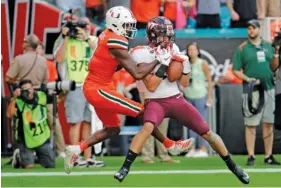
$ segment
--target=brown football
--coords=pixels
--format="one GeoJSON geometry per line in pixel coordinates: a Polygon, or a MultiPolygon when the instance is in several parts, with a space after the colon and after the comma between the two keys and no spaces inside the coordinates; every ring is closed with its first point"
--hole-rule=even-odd
{"type": "Polygon", "coordinates": [[[176,61],[177,60],[172,60],[172,61],[169,65],[167,72],[167,76],[169,81],[172,82],[179,80],[181,78],[183,70],[183,66],[182,62],[176,61]]]}

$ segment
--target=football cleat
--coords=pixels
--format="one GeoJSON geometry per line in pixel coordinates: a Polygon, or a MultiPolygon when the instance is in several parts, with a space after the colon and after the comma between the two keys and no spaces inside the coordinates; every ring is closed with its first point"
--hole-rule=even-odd
{"type": "Polygon", "coordinates": [[[125,178],[128,174],[129,173],[129,169],[128,169],[124,167],[122,167],[119,171],[115,173],[114,178],[116,179],[121,183],[125,178]]]}
{"type": "Polygon", "coordinates": [[[235,164],[235,168],[233,169],[231,169],[231,170],[241,182],[245,184],[249,184],[250,180],[250,178],[248,174],[243,170],[236,165],[235,164]]]}
{"type": "Polygon", "coordinates": [[[193,138],[191,138],[189,139],[177,141],[174,144],[174,145],[169,148],[167,148],[167,151],[172,155],[178,155],[184,152],[186,152],[190,150],[194,144],[195,143],[195,139],[193,138]]]}
{"type": "Polygon", "coordinates": [[[75,162],[77,161],[80,153],[80,146],[78,145],[76,146],[69,146],[65,149],[65,153],[66,155],[64,159],[64,164],[65,172],[68,174],[70,174],[75,162]]]}

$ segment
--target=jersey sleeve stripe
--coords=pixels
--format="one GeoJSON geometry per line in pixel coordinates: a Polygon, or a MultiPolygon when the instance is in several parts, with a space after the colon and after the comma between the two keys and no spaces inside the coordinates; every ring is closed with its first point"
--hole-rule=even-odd
{"type": "Polygon", "coordinates": [[[108,44],[108,47],[111,48],[116,48],[128,50],[128,46],[124,46],[119,44],[114,44],[116,43],[112,44],[108,44]]]}
{"type": "Polygon", "coordinates": [[[98,90],[99,95],[100,95],[105,98],[111,101],[127,108],[136,112],[140,112],[142,110],[141,108],[130,103],[117,97],[118,96],[114,96],[102,90],[98,90]]]}
{"type": "Polygon", "coordinates": [[[124,41],[120,40],[115,40],[117,39],[112,40],[114,39],[109,39],[107,43],[108,44],[119,44],[124,46],[128,46],[128,43],[124,41]]]}

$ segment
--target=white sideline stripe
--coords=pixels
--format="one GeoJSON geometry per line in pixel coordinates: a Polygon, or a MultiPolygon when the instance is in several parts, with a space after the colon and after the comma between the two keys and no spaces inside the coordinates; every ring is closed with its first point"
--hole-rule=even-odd
{"type": "MultiPolygon", "coordinates": [[[[1,173],[1,177],[9,177],[28,176],[72,176],[93,175],[93,176],[100,175],[115,175],[113,174],[117,172],[115,171],[98,171],[94,172],[93,171],[89,172],[72,172],[71,174],[67,174],[64,172],[13,172],[1,173]]],[[[220,169],[216,170],[165,170],[145,171],[131,171],[130,174],[214,174],[227,173],[231,173],[229,170],[225,169],[220,169]]],[[[265,173],[265,172],[270,173],[272,173],[281,172],[281,169],[278,169],[269,168],[265,169],[245,169],[246,172],[265,173]]]]}
{"type": "MultiPolygon", "coordinates": [[[[122,187],[118,186],[118,187],[113,186],[111,187],[101,187],[104,188],[164,188],[162,187],[122,187]]],[[[209,187],[163,187],[166,188],[211,188],[209,187]]],[[[247,185],[247,188],[270,188],[268,187],[248,187],[247,185]]],[[[240,187],[226,187],[229,188],[242,188],[240,187]]],[[[11,188],[23,188],[21,187],[8,187],[11,188]]],[[[45,187],[35,187],[38,188],[47,188],[45,187]]],[[[69,188],[78,188],[76,187],[66,187],[69,188]]],[[[92,187],[82,187],[85,188],[94,188],[92,187]]],[[[51,187],[54,188],[62,188],[60,187],[51,187]]],[[[276,188],[281,188],[279,187],[273,187],[276,188]]]]}
{"type": "MultiPolygon", "coordinates": [[[[101,187],[104,188],[164,188],[162,187],[122,187],[118,186],[118,187],[113,186],[111,187],[101,187]]],[[[163,187],[166,188],[211,188],[209,187],[163,187]]],[[[248,187],[247,185],[247,188],[270,188],[268,187],[248,187]]],[[[229,188],[242,188],[240,187],[226,187],[229,188]]],[[[21,187],[8,187],[11,188],[23,188],[21,187]]],[[[45,187],[35,187],[38,188],[47,188],[45,187]]],[[[66,187],[69,188],[78,188],[76,187],[66,187]]],[[[82,187],[85,188],[94,188],[92,187],[82,187]]],[[[62,188],[60,187],[51,187],[54,188],[62,188]]],[[[273,187],[276,188],[281,188],[279,187],[273,187]]]]}

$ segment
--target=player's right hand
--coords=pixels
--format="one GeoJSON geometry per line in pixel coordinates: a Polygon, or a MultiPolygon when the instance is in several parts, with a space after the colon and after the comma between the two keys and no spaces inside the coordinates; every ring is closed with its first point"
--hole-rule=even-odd
{"type": "Polygon", "coordinates": [[[172,55],[171,50],[170,48],[166,49],[161,49],[161,46],[158,46],[157,50],[156,48],[156,58],[160,63],[161,64],[162,64],[166,66],[170,66],[169,65],[171,61],[172,55]]]}

